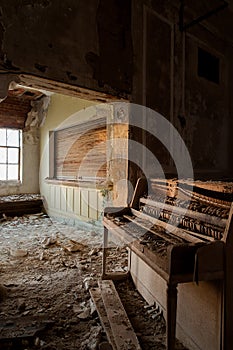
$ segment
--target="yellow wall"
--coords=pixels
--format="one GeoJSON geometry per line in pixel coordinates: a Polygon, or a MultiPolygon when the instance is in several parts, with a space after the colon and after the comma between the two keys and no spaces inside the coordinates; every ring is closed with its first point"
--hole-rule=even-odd
{"type": "Polygon", "coordinates": [[[86,121],[96,117],[95,103],[80,99],[62,95],[55,94],[51,96],[51,100],[45,122],[41,129],[40,154],[41,159],[40,166],[40,190],[45,199],[45,205],[49,214],[54,216],[67,218],[87,220],[98,220],[103,205],[102,203],[103,199],[99,191],[91,186],[90,188],[86,187],[82,188],[74,186],[64,186],[60,184],[46,182],[45,179],[49,177],[49,132],[54,130],[63,128],[69,126],[75,125],[83,121],[86,121]]]}

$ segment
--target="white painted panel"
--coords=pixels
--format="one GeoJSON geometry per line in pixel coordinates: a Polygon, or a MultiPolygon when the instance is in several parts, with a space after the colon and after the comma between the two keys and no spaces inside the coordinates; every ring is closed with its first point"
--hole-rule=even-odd
{"type": "Polygon", "coordinates": [[[75,188],[74,191],[74,212],[76,215],[80,215],[81,213],[81,209],[80,194],[80,190],[79,188],[75,188]]]}
{"type": "Polygon", "coordinates": [[[89,194],[89,217],[92,219],[97,220],[98,218],[98,192],[94,190],[95,191],[91,191],[90,189],[89,194]]]}
{"type": "Polygon", "coordinates": [[[67,212],[74,212],[74,188],[70,187],[67,187],[67,212]]]}
{"type": "Polygon", "coordinates": [[[56,209],[60,210],[61,206],[61,199],[60,186],[55,186],[55,209],[56,209]]]}
{"type": "Polygon", "coordinates": [[[83,219],[98,220],[103,210],[103,203],[104,199],[98,190],[94,189],[82,188],[68,186],[54,185],[48,185],[48,210],[51,211],[51,210],[57,212],[58,216],[73,217],[73,214],[83,219]]]}
{"type": "Polygon", "coordinates": [[[81,192],[81,215],[88,218],[89,216],[89,191],[85,189],[82,189],[81,192]]]}
{"type": "Polygon", "coordinates": [[[53,208],[55,207],[55,186],[49,186],[49,204],[47,204],[53,208]]]}
{"type": "Polygon", "coordinates": [[[67,188],[65,187],[60,187],[61,193],[61,211],[66,212],[67,210],[67,188]]]}

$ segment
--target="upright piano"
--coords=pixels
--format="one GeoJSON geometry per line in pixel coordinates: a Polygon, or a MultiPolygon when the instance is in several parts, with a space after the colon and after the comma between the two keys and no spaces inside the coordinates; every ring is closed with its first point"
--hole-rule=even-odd
{"type": "Polygon", "coordinates": [[[166,315],[166,328],[167,350],[175,350],[177,301],[177,285],[181,283],[217,280],[221,281],[224,290],[223,295],[224,301],[222,325],[223,329],[223,350],[233,350],[233,239],[233,225],[232,216],[233,212],[232,197],[232,191],[220,192],[210,188],[206,189],[186,182],[166,182],[157,180],[149,182],[144,178],[140,178],[137,182],[132,200],[129,206],[123,208],[110,207],[105,209],[103,221],[104,227],[103,268],[102,279],[114,278],[114,274],[107,273],[107,254],[109,233],[119,241],[130,247],[138,256],[166,281],[167,288],[166,315]],[[151,190],[154,186],[155,190],[151,190]]]}

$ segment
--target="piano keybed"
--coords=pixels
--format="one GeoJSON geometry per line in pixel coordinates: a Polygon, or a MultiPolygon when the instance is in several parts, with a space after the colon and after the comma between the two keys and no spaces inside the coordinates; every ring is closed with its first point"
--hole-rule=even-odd
{"type": "Polygon", "coordinates": [[[167,254],[167,248],[172,245],[179,244],[183,244],[187,243],[187,240],[177,237],[173,235],[164,228],[158,225],[154,225],[146,220],[136,216],[132,215],[124,215],[121,217],[115,217],[108,214],[108,219],[115,223],[119,227],[132,238],[131,243],[137,241],[142,247],[146,247],[150,250],[159,255],[165,257],[167,254]]]}

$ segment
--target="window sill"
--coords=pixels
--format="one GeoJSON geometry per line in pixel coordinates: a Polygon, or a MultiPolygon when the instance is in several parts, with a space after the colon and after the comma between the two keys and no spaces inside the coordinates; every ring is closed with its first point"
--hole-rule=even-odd
{"type": "Polygon", "coordinates": [[[108,190],[112,190],[112,182],[105,179],[96,181],[92,179],[88,179],[70,180],[65,180],[50,178],[45,178],[45,183],[54,185],[58,185],[74,187],[85,188],[91,188],[99,190],[107,189],[108,190]]]}
{"type": "Polygon", "coordinates": [[[12,187],[16,186],[18,187],[22,185],[22,182],[19,180],[0,180],[0,187],[4,187],[7,186],[12,187]]]}

